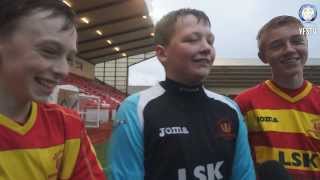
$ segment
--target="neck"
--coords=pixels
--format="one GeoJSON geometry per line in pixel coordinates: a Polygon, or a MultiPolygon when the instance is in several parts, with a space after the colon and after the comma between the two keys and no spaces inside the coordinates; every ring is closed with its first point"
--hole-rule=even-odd
{"type": "Polygon", "coordinates": [[[197,99],[200,97],[206,97],[205,94],[204,90],[201,84],[192,86],[183,84],[167,78],[165,79],[167,80],[160,82],[161,86],[167,90],[170,94],[174,94],[177,97],[182,97],[187,98],[191,100],[195,100],[195,98],[197,99]]]}
{"type": "Polygon", "coordinates": [[[290,89],[296,89],[300,88],[303,84],[304,80],[303,75],[301,75],[297,74],[297,75],[289,77],[290,78],[286,77],[279,77],[281,78],[273,76],[272,80],[279,86],[283,88],[290,89]]]}
{"type": "Polygon", "coordinates": [[[184,78],[180,78],[176,76],[173,76],[167,73],[166,75],[166,79],[168,79],[175,82],[185,86],[193,87],[194,86],[202,86],[203,84],[203,80],[201,79],[196,79],[192,80],[184,78]]]}
{"type": "Polygon", "coordinates": [[[170,78],[166,77],[166,81],[171,82],[169,83],[173,83],[179,86],[182,86],[187,88],[202,87],[202,84],[200,83],[193,83],[195,84],[189,83],[185,83],[174,80],[170,78]]]}
{"type": "Polygon", "coordinates": [[[31,101],[22,102],[10,94],[3,91],[3,87],[2,90],[0,87],[0,100],[1,98],[0,107],[0,114],[2,114],[14,121],[18,123],[23,124],[27,121],[31,107],[31,101]]]}

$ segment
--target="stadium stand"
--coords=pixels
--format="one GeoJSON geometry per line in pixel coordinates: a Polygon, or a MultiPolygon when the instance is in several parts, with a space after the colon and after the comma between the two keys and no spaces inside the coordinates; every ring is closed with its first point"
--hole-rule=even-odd
{"type": "Polygon", "coordinates": [[[106,106],[112,109],[115,109],[119,104],[126,96],[127,95],[118,90],[98,80],[93,80],[73,74],[71,74],[64,80],[63,84],[70,84],[76,86],[80,88],[80,92],[90,95],[92,95],[100,97],[102,106],[106,106]]]}

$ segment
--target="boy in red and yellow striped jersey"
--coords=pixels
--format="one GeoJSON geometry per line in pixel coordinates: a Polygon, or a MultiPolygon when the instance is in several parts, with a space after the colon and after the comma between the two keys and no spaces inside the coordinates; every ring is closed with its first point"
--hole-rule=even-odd
{"type": "Polygon", "coordinates": [[[270,20],[267,24],[263,26],[258,35],[259,57],[265,63],[270,65],[272,70],[272,79],[264,82],[254,87],[247,90],[236,97],[236,101],[245,117],[249,132],[249,138],[252,150],[254,160],[258,164],[268,160],[276,160],[285,166],[288,171],[294,179],[320,179],[320,88],[311,83],[303,78],[303,69],[308,57],[308,44],[306,36],[299,33],[299,28],[303,27],[302,23],[294,17],[288,16],[280,16],[270,20]]]}
{"type": "Polygon", "coordinates": [[[45,1],[41,0],[2,0],[0,7],[0,122],[0,180],[45,180],[50,179],[103,180],[105,176],[98,162],[82,122],[77,114],[60,106],[45,103],[53,88],[68,74],[68,66],[67,59],[73,59],[77,50],[76,44],[77,36],[74,21],[74,14],[62,1],[58,0],[45,1]]]}

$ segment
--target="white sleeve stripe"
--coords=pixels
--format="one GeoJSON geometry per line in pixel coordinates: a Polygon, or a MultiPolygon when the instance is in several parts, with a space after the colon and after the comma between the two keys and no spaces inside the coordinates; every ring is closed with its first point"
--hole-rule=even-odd
{"type": "Polygon", "coordinates": [[[145,107],[148,103],[149,102],[154,99],[162,95],[165,91],[163,87],[159,84],[156,85],[150,88],[139,93],[139,100],[137,109],[139,118],[141,131],[143,132],[144,124],[144,122],[143,111],[145,107]]]}

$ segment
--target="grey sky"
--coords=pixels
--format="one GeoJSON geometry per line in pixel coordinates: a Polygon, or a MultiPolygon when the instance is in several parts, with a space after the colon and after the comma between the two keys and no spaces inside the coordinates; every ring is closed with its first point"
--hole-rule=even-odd
{"type": "MultiPolygon", "coordinates": [[[[243,0],[239,1],[235,0],[158,0],[146,0],[150,12],[153,18],[158,19],[169,11],[185,7],[200,9],[207,13],[212,23],[212,31],[215,35],[216,38],[215,43],[217,58],[218,60],[214,64],[235,64],[234,59],[251,59],[250,62],[240,62],[243,64],[261,64],[257,58],[257,52],[256,35],[261,26],[273,17],[284,14],[299,17],[298,12],[300,7],[304,4],[312,4],[316,6],[318,13],[316,20],[306,25],[317,28],[317,33],[311,34],[309,37],[309,58],[320,58],[320,0],[243,0]]],[[[150,85],[150,79],[162,80],[164,76],[162,67],[159,67],[159,63],[150,61],[143,63],[147,65],[140,64],[130,68],[129,84],[144,84],[143,82],[138,82],[134,76],[139,76],[140,81],[143,76],[150,85]]],[[[316,61],[312,61],[311,64],[316,64],[320,65],[320,62],[316,61]]]]}

